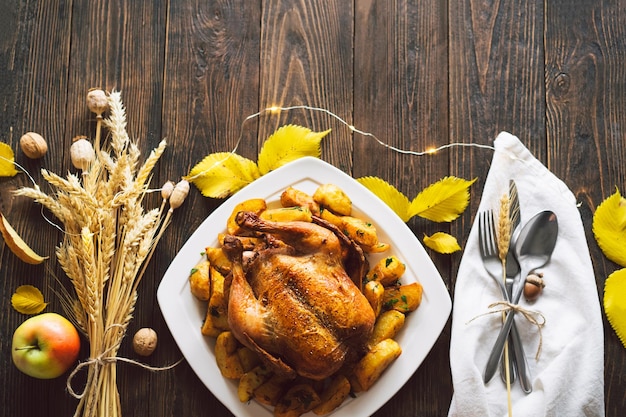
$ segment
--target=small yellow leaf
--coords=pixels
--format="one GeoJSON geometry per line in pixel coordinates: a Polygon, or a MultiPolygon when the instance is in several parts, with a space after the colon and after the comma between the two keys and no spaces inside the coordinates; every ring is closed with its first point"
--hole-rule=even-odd
{"type": "Polygon", "coordinates": [[[15,176],[18,172],[15,167],[14,158],[14,153],[11,147],[7,143],[0,142],[0,177],[10,177],[15,176]]]}
{"type": "Polygon", "coordinates": [[[43,294],[36,287],[29,285],[22,285],[17,288],[11,299],[14,309],[23,314],[37,314],[44,310],[47,304],[44,300],[43,294]]]}
{"type": "Polygon", "coordinates": [[[469,187],[477,180],[475,179],[470,181],[455,177],[449,176],[442,179],[426,188],[416,196],[410,204],[409,211],[410,218],[416,215],[435,222],[450,222],[456,219],[466,208],[469,203],[469,187]]]}
{"type": "Polygon", "coordinates": [[[320,145],[322,138],[330,132],[330,129],[323,132],[314,132],[307,128],[296,125],[287,125],[281,127],[272,134],[265,142],[258,156],[258,166],[261,173],[263,175],[301,157],[307,156],[320,157],[321,153],[321,149],[320,145]]]}
{"type": "Polygon", "coordinates": [[[214,198],[225,198],[235,193],[261,176],[257,165],[252,161],[234,153],[224,152],[210,154],[197,164],[184,179],[194,184],[201,192],[204,196],[214,198]]]}
{"type": "Polygon", "coordinates": [[[371,176],[368,176],[357,179],[357,181],[368,189],[382,200],[386,204],[406,223],[410,218],[408,211],[410,203],[407,197],[393,186],[380,178],[371,176]]]}
{"type": "Polygon", "coordinates": [[[19,235],[9,223],[2,213],[0,213],[0,232],[6,244],[13,253],[21,260],[29,264],[39,264],[48,258],[39,255],[31,249],[28,245],[19,235]]]}
{"type": "Polygon", "coordinates": [[[597,208],[594,214],[592,227],[595,238],[602,251],[607,258],[623,267],[626,267],[626,199],[623,198],[618,189],[616,192],[601,203],[597,208]]]}
{"type": "Polygon", "coordinates": [[[423,241],[426,246],[434,250],[439,253],[448,254],[461,250],[456,238],[455,237],[443,232],[437,232],[431,236],[424,235],[423,241]]]}
{"type": "Polygon", "coordinates": [[[608,320],[621,342],[626,348],[626,269],[622,269],[612,273],[605,282],[604,295],[604,300],[603,302],[606,315],[608,320]]]}

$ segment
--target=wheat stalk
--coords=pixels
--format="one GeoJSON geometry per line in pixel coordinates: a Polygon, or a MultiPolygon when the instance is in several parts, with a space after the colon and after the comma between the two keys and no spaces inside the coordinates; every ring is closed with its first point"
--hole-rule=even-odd
{"type": "MultiPolygon", "coordinates": [[[[497,236],[498,256],[501,261],[502,267],[502,279],[504,285],[506,278],[506,260],[510,245],[512,230],[510,211],[511,201],[508,193],[502,196],[500,201],[497,230],[497,236]]],[[[508,340],[505,340],[504,347],[504,354],[505,374],[507,393],[508,412],[510,417],[512,416],[511,384],[510,383],[509,351],[508,340]]],[[[502,315],[504,321],[506,317],[504,312],[502,315]]]]}
{"type": "Polygon", "coordinates": [[[166,197],[160,207],[145,211],[143,204],[153,169],[165,150],[166,142],[162,141],[150,154],[144,163],[140,165],[141,154],[138,145],[131,141],[126,129],[126,113],[119,91],[108,94],[109,116],[103,120],[101,107],[97,113],[95,160],[80,175],[68,174],[66,178],[44,170],[41,175],[54,191],[47,195],[37,186],[18,190],[17,195],[29,197],[46,207],[64,224],[64,237],[56,251],[57,260],[73,286],[75,298],[68,297],[63,302],[66,312],[86,335],[90,346],[90,358],[77,367],[68,380],[68,390],[80,399],[74,416],[121,416],[121,408],[116,379],[116,356],[134,312],[138,294],[138,285],[158,241],[169,224],[172,212],[181,202],[179,197],[174,205],[170,200],[170,211],[164,212],[166,197]],[[71,378],[84,365],[88,366],[87,383],[83,393],[75,394],[71,386],[71,378]],[[110,132],[108,144],[100,139],[102,126],[110,132]]]}

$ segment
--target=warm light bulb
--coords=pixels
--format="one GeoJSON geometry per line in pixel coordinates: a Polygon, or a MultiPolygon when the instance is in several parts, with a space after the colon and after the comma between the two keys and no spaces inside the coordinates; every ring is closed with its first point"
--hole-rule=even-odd
{"type": "Polygon", "coordinates": [[[274,113],[275,114],[280,112],[281,108],[278,106],[272,106],[267,109],[270,113],[274,113]]]}
{"type": "Polygon", "coordinates": [[[427,149],[426,149],[425,153],[430,154],[435,154],[437,151],[437,149],[432,147],[427,149]]]}

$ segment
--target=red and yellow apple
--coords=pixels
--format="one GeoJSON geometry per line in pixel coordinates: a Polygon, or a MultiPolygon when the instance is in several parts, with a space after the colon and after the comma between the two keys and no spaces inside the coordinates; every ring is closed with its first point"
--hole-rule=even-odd
{"type": "Polygon", "coordinates": [[[12,341],[12,359],[17,368],[26,374],[36,378],[45,379],[55,378],[63,374],[77,359],[80,348],[80,338],[78,332],[71,322],[61,315],[54,313],[45,313],[30,318],[25,321],[15,330],[12,341]]]}

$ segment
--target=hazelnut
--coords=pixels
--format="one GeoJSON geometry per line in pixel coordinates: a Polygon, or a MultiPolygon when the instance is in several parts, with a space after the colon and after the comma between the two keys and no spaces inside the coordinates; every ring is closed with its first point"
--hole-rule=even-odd
{"type": "Polygon", "coordinates": [[[139,355],[144,356],[148,356],[153,353],[157,346],[157,333],[153,329],[149,328],[142,328],[137,331],[133,338],[132,342],[134,351],[139,355]]]}
{"type": "Polygon", "coordinates": [[[93,88],[88,91],[87,98],[87,105],[89,109],[99,117],[101,117],[103,113],[107,111],[109,107],[108,99],[106,93],[102,90],[98,88],[93,88]]]}
{"type": "Polygon", "coordinates": [[[542,291],[545,286],[544,280],[542,279],[543,275],[541,272],[537,274],[529,274],[526,278],[523,291],[524,292],[524,296],[527,301],[534,301],[538,298],[542,291]]]}
{"type": "Polygon", "coordinates": [[[79,136],[74,138],[72,144],[70,148],[70,154],[72,163],[76,168],[84,171],[88,169],[90,165],[95,159],[95,152],[93,146],[85,137],[79,136]]]}
{"type": "Polygon", "coordinates": [[[47,152],[48,148],[47,144],[45,140],[40,134],[33,132],[26,132],[20,139],[20,146],[24,154],[29,158],[33,159],[37,159],[43,157],[47,152]]]}

